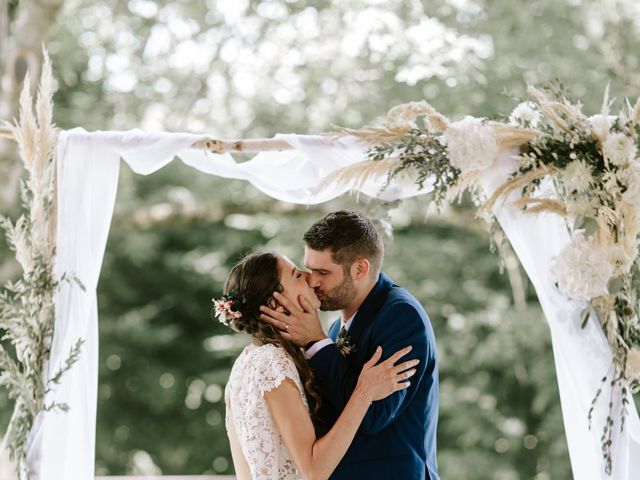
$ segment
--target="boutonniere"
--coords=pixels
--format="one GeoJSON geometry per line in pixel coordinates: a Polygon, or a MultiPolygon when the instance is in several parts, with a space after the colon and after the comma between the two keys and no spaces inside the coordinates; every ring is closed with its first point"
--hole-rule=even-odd
{"type": "Polygon", "coordinates": [[[350,335],[346,334],[346,335],[337,339],[336,345],[341,354],[345,358],[351,354],[356,351],[356,346],[352,343],[350,335]]]}

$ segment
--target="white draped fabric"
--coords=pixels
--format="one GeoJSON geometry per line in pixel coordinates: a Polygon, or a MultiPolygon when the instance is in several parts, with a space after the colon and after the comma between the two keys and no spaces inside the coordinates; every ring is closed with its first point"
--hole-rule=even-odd
{"type": "MultiPolygon", "coordinates": [[[[570,240],[564,221],[560,216],[548,213],[533,215],[525,214],[508,203],[497,205],[493,211],[534,287],[550,328],[563,417],[574,480],[622,479],[627,480],[640,478],[640,421],[632,400],[629,408],[624,431],[620,432],[620,417],[621,399],[619,389],[615,390],[613,397],[616,406],[612,417],[617,420],[614,426],[612,452],[613,470],[611,476],[605,475],[600,436],[607,417],[610,398],[610,382],[606,384],[594,411],[591,431],[588,424],[588,413],[595,393],[601,385],[600,381],[608,372],[611,381],[612,353],[597,319],[590,318],[585,328],[581,329],[580,315],[587,304],[569,300],[556,287],[552,270],[554,259],[570,240]]],[[[491,195],[518,166],[513,151],[501,153],[493,167],[483,175],[480,182],[486,194],[491,195]]],[[[514,192],[509,200],[516,198],[518,193],[514,192]]]]}
{"type": "MultiPolygon", "coordinates": [[[[120,158],[124,159],[136,173],[147,175],[163,167],[177,156],[185,163],[207,174],[246,180],[268,195],[283,201],[302,204],[321,203],[345,193],[351,186],[334,187],[317,195],[313,193],[324,177],[337,169],[366,160],[363,147],[352,138],[330,139],[318,136],[278,135],[294,147],[291,151],[259,153],[250,161],[236,164],[230,154],[218,155],[188,147],[205,136],[188,134],[131,132],[88,132],[77,129],[61,133],[57,150],[58,160],[57,253],[54,274],[75,273],[85,286],[84,291],[71,283],[62,283],[55,296],[55,332],[48,372],[49,377],[59,370],[78,338],[85,340],[81,358],[63,378],[61,384],[49,394],[45,402],[65,402],[72,408],[68,413],[47,412],[38,417],[30,439],[28,466],[34,480],[86,480],[94,477],[94,466],[98,357],[96,289],[116,195],[120,158]]],[[[527,216],[507,205],[497,209],[498,219],[535,287],[550,326],[565,426],[575,480],[640,479],[640,422],[635,408],[631,405],[624,431],[615,430],[613,448],[614,474],[610,477],[605,475],[600,449],[600,427],[607,416],[609,393],[605,390],[594,414],[594,428],[590,431],[587,425],[587,413],[600,379],[611,366],[611,353],[601,330],[593,320],[583,331],[578,324],[582,306],[568,300],[555,289],[551,271],[553,259],[569,239],[561,219],[548,214],[527,216]]],[[[359,189],[363,193],[390,201],[427,192],[429,188],[419,191],[412,182],[396,183],[382,191],[384,180],[367,182],[359,189]]],[[[504,153],[482,180],[483,189],[489,194],[503,181],[515,165],[512,154],[504,153]]]]}

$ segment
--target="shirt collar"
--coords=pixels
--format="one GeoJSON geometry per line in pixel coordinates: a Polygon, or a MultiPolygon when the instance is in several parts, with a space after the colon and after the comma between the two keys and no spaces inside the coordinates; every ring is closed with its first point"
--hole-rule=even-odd
{"type": "Polygon", "coordinates": [[[345,321],[343,316],[341,316],[341,327],[344,327],[346,331],[348,331],[352,324],[355,317],[357,313],[357,310],[350,318],[345,321]]]}

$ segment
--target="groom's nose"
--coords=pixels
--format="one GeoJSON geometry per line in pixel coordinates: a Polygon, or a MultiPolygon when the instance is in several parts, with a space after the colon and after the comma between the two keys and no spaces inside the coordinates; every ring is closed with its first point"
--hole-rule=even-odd
{"type": "Polygon", "coordinates": [[[307,282],[309,286],[309,287],[314,288],[314,289],[320,286],[321,284],[319,277],[319,275],[314,273],[315,272],[308,273],[307,282]]]}

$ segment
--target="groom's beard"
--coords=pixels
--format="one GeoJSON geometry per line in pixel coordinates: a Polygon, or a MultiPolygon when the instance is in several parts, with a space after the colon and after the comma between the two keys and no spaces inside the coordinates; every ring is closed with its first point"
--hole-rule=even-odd
{"type": "Polygon", "coordinates": [[[316,294],[318,294],[321,303],[320,310],[325,311],[335,311],[342,310],[348,306],[353,300],[356,297],[357,291],[350,274],[348,272],[344,278],[343,282],[327,292],[318,292],[316,289],[316,294]]]}

